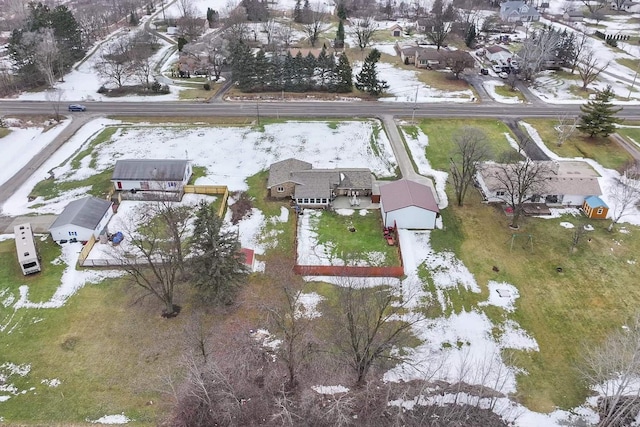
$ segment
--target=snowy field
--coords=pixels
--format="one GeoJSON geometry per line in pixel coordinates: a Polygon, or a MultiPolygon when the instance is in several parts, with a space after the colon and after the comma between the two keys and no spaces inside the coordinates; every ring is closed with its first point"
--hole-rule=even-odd
{"type": "Polygon", "coordinates": [[[43,149],[58,135],[59,135],[70,122],[69,120],[65,120],[50,129],[43,128],[41,123],[23,122],[19,120],[6,119],[10,133],[1,139],[0,174],[0,185],[5,183],[9,179],[23,167],[39,152],[43,149]]]}

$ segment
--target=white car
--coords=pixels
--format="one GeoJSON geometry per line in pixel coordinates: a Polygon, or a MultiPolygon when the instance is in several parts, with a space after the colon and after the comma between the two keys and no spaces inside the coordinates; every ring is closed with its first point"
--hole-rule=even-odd
{"type": "Polygon", "coordinates": [[[503,79],[507,79],[509,75],[509,74],[505,72],[502,72],[498,73],[498,76],[503,79]]]}
{"type": "Polygon", "coordinates": [[[498,65],[494,65],[493,64],[492,69],[495,73],[501,73],[503,71],[503,67],[498,65]]]}

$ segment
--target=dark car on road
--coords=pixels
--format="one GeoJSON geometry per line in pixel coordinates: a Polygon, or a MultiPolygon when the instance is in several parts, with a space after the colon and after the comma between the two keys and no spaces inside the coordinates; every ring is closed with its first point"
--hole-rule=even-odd
{"type": "Polygon", "coordinates": [[[86,107],[84,105],[76,104],[72,104],[68,106],[68,111],[75,112],[82,112],[86,111],[86,107]]]}

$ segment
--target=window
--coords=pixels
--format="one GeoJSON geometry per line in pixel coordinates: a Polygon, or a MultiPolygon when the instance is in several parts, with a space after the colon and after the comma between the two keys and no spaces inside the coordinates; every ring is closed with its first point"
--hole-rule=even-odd
{"type": "Polygon", "coordinates": [[[597,211],[597,214],[600,215],[603,213],[603,208],[599,208],[597,211]]]}
{"type": "Polygon", "coordinates": [[[177,186],[176,182],[168,182],[168,186],[171,187],[175,187],[177,186]]]}
{"type": "Polygon", "coordinates": [[[303,201],[304,204],[308,204],[309,203],[309,199],[308,198],[304,198],[303,201]]]}
{"type": "Polygon", "coordinates": [[[504,191],[496,191],[496,196],[501,197],[501,196],[505,196],[506,192],[504,191]]]}
{"type": "Polygon", "coordinates": [[[73,231],[70,231],[68,232],[69,236],[77,236],[77,232],[73,231]]]}
{"type": "Polygon", "coordinates": [[[280,193],[284,192],[284,187],[280,186],[279,185],[276,189],[276,191],[280,193]]]}

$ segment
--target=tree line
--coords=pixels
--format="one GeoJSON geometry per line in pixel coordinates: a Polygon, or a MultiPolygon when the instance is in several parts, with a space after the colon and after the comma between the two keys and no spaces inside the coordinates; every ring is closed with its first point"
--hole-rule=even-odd
{"type": "Polygon", "coordinates": [[[32,87],[46,84],[52,86],[56,80],[68,72],[74,63],[84,57],[85,51],[82,41],[80,26],[69,9],[62,4],[51,9],[45,4],[31,2],[28,6],[29,13],[22,28],[13,30],[9,39],[8,46],[9,55],[13,64],[19,87],[32,87]]]}
{"type": "Polygon", "coordinates": [[[247,44],[240,42],[231,48],[231,57],[232,75],[239,89],[245,92],[287,91],[296,92],[302,92],[311,90],[342,93],[351,91],[353,75],[352,68],[346,55],[340,55],[337,62],[332,54],[328,54],[324,46],[317,58],[311,53],[304,57],[299,51],[294,57],[289,51],[284,55],[273,54],[268,56],[264,51],[260,49],[255,56],[247,44]]]}

